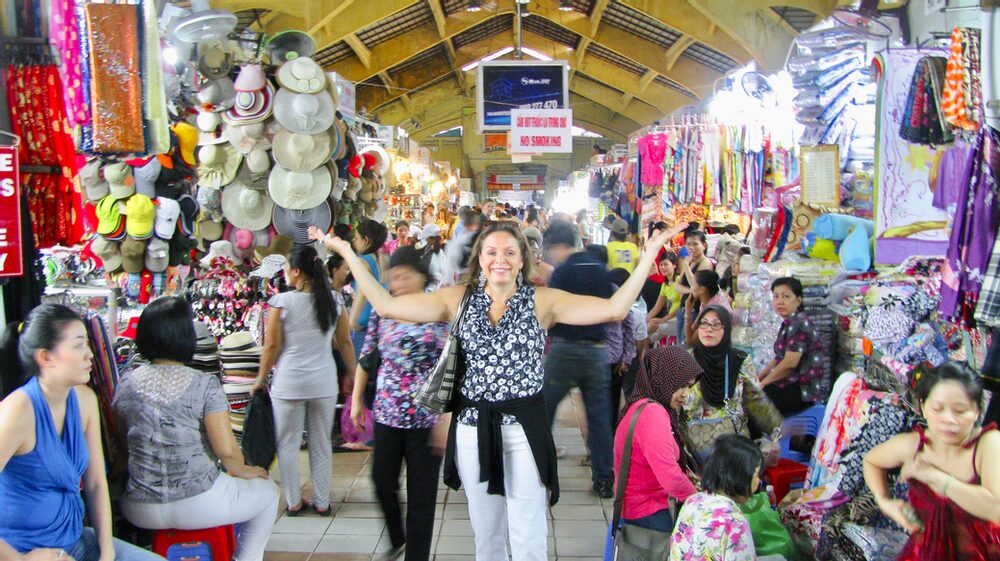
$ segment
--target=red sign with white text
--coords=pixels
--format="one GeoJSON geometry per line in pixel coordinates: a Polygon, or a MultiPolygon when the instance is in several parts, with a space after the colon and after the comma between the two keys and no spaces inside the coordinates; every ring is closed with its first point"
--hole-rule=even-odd
{"type": "Polygon", "coordinates": [[[0,150],[0,277],[11,277],[23,275],[21,228],[20,186],[19,181],[18,152],[15,146],[2,146],[0,150]]]}
{"type": "Polygon", "coordinates": [[[572,129],[573,124],[572,109],[511,109],[510,153],[515,154],[533,153],[537,154],[548,153],[571,153],[573,148],[572,129]]]}

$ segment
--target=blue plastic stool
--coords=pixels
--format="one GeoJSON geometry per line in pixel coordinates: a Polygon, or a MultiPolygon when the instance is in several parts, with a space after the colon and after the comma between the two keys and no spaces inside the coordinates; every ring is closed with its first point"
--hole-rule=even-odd
{"type": "Polygon", "coordinates": [[[786,418],[782,426],[782,437],[780,441],[780,457],[808,465],[812,463],[810,454],[806,454],[790,449],[791,437],[799,435],[817,436],[825,414],[826,405],[822,404],[816,404],[795,415],[786,418]]]}

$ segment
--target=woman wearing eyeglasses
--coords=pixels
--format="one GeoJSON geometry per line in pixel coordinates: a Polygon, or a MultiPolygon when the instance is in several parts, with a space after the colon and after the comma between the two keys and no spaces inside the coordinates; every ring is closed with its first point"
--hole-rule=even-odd
{"type": "Polygon", "coordinates": [[[705,308],[695,321],[697,340],[691,351],[703,372],[692,385],[675,393],[671,402],[672,408],[684,410],[690,450],[701,463],[706,461],[716,439],[722,434],[736,433],[749,437],[748,421],[763,433],[769,433],[782,424],[783,419],[777,408],[764,393],[757,381],[752,361],[747,360],[747,354],[733,347],[731,341],[732,326],[729,312],[722,306],[712,305],[705,308]]]}

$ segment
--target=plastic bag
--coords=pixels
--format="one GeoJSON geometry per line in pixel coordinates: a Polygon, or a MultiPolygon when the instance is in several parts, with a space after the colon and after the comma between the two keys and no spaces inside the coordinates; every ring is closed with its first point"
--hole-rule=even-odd
{"type": "Polygon", "coordinates": [[[762,492],[756,494],[743,504],[739,505],[751,528],[756,553],[758,557],[769,555],[781,555],[787,560],[791,561],[797,559],[796,549],[788,532],[782,523],[778,513],[772,509],[767,493],[762,492]]]}
{"type": "Polygon", "coordinates": [[[363,429],[355,425],[351,417],[351,402],[349,399],[345,404],[341,418],[341,436],[345,442],[360,443],[367,443],[372,441],[374,437],[374,418],[372,410],[366,409],[366,413],[365,428],[363,429]]]}

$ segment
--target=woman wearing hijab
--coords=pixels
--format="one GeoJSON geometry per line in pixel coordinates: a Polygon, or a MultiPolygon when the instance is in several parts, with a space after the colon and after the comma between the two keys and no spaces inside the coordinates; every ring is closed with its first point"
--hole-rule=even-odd
{"type": "Polygon", "coordinates": [[[731,340],[732,328],[730,313],[721,306],[713,305],[705,308],[695,321],[698,342],[690,350],[702,371],[696,383],[682,390],[677,400],[685,416],[689,450],[701,461],[706,460],[716,439],[722,434],[733,433],[749,436],[748,419],[763,433],[769,433],[782,424],[783,418],[774,405],[764,393],[757,381],[752,361],[747,360],[747,353],[733,348],[731,340]]]}
{"type": "Polygon", "coordinates": [[[693,382],[700,372],[700,368],[689,352],[679,345],[648,350],[642,361],[634,390],[616,430],[614,445],[616,479],[618,477],[629,427],[634,415],[640,414],[633,437],[630,471],[624,494],[622,518],[625,523],[666,532],[672,531],[674,522],[669,509],[670,497],[682,502],[697,491],[681,466],[681,449],[672,429],[677,426],[671,401],[674,395],[693,382]]]}

